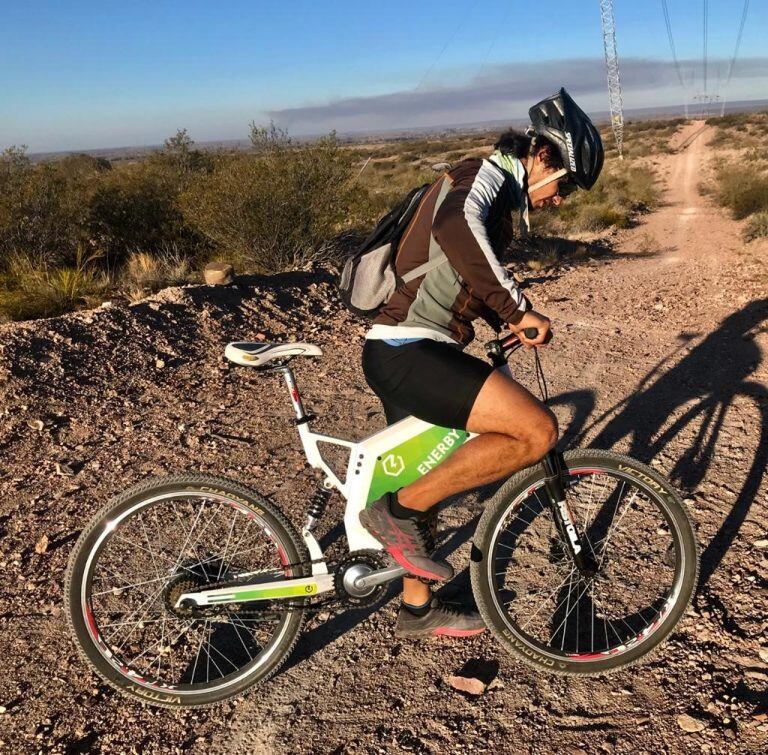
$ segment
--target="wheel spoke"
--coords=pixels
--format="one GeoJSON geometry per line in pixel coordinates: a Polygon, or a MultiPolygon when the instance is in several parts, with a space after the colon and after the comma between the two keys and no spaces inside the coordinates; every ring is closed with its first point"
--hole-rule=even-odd
{"type": "Polygon", "coordinates": [[[88,586],[88,605],[96,628],[110,652],[105,659],[135,683],[149,682],[173,689],[196,688],[212,684],[221,689],[222,680],[240,678],[246,668],[262,664],[265,654],[277,652],[276,632],[290,618],[286,610],[241,615],[224,607],[195,608],[179,601],[181,595],[213,584],[240,579],[244,585],[264,574],[286,572],[279,549],[289,553],[295,549],[273,524],[268,527],[263,514],[245,510],[240,499],[235,505],[221,495],[187,492],[148,497],[148,503],[127,514],[105,519],[105,529],[92,561],[88,586]]]}
{"type": "Polygon", "coordinates": [[[667,526],[665,499],[652,493],[626,474],[608,469],[595,471],[591,467],[566,487],[566,502],[583,537],[585,549],[597,562],[597,574],[586,576],[576,569],[544,498],[543,482],[528,487],[509,503],[492,536],[487,573],[497,590],[497,604],[508,627],[531,648],[571,658],[599,653],[622,654],[626,645],[647,641],[664,600],[679,577],[677,567],[662,558],[669,548],[658,537],[667,526]]]}

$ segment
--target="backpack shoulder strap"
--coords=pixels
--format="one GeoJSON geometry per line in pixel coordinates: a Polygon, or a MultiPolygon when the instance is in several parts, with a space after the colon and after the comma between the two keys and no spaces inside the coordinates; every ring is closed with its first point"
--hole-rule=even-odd
{"type": "MultiPolygon", "coordinates": [[[[429,260],[400,277],[401,283],[407,283],[415,279],[424,275],[447,261],[447,257],[440,247],[430,232],[429,260]]],[[[443,178],[441,187],[436,200],[432,218],[433,222],[439,209],[447,194],[451,188],[453,183],[447,174],[443,178]]]]}

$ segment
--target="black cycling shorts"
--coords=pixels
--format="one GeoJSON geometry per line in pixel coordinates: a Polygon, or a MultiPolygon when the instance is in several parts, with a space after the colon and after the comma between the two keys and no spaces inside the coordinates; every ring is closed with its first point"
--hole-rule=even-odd
{"type": "Polygon", "coordinates": [[[439,426],[465,430],[471,410],[483,384],[494,369],[491,364],[463,352],[459,346],[427,339],[422,340],[395,346],[380,340],[367,340],[363,350],[362,366],[367,382],[383,403],[388,423],[391,424],[410,415],[439,426]]]}

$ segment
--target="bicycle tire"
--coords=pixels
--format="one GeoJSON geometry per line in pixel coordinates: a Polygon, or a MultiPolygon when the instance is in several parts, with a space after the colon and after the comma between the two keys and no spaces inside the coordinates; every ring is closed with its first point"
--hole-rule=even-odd
{"type": "Polygon", "coordinates": [[[562,675],[599,675],[625,668],[649,657],[677,626],[694,594],[699,569],[698,548],[690,518],[678,494],[665,479],[650,467],[629,457],[609,451],[590,449],[575,449],[564,454],[566,470],[591,468],[625,474],[650,497],[662,503],[677,527],[683,561],[676,599],[661,623],[646,640],[620,654],[592,660],[568,660],[542,650],[541,646],[533,644],[513,623],[507,620],[494,597],[497,587],[489,565],[492,535],[516,502],[544,478],[543,468],[539,465],[518,472],[503,485],[487,506],[474,535],[470,571],[474,596],[479,610],[490,630],[506,651],[539,670],[562,675]]]}
{"type": "Polygon", "coordinates": [[[294,527],[280,509],[257,492],[231,479],[204,474],[178,474],[165,477],[150,478],[126,490],[109,501],[91,520],[80,536],[70,558],[65,581],[68,620],[80,654],[105,682],[122,693],[145,703],[167,708],[197,708],[210,706],[239,695],[257,683],[265,681],[275,674],[291,654],[300,635],[304,621],[304,611],[298,607],[290,610],[281,636],[264,663],[256,667],[253,673],[244,676],[235,683],[213,692],[166,692],[146,687],[127,677],[113,666],[99,648],[88,628],[88,618],[83,612],[84,579],[87,579],[86,566],[95,543],[109,522],[154,496],[183,492],[192,495],[199,493],[222,495],[255,512],[273,529],[285,551],[296,577],[309,575],[309,556],[306,546],[294,527]]]}

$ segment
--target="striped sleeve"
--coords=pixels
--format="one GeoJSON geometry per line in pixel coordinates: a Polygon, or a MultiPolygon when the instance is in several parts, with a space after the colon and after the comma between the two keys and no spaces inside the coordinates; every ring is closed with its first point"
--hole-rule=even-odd
{"type": "Polygon", "coordinates": [[[461,182],[448,193],[435,218],[433,226],[433,234],[451,263],[472,290],[473,294],[480,298],[507,323],[517,323],[528,308],[527,301],[514,279],[501,264],[492,246],[486,227],[486,221],[493,205],[497,201],[505,180],[502,171],[484,160],[471,182],[461,182]]]}

